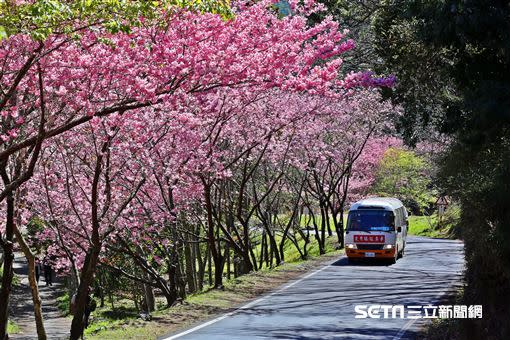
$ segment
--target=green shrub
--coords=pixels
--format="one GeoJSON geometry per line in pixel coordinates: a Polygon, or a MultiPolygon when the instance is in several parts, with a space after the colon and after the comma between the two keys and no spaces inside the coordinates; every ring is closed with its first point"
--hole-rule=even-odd
{"type": "Polygon", "coordinates": [[[7,328],[7,332],[10,334],[15,334],[20,332],[20,327],[14,322],[10,320],[8,322],[7,328]]]}
{"type": "Polygon", "coordinates": [[[70,297],[68,292],[65,293],[65,294],[57,298],[57,305],[59,309],[62,313],[65,316],[69,315],[70,305],[70,297]]]}

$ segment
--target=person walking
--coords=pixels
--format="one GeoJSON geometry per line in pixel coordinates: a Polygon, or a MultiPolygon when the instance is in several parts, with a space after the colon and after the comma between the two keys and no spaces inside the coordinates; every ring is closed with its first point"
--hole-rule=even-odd
{"type": "Polygon", "coordinates": [[[49,261],[50,260],[46,257],[45,256],[43,264],[45,281],[47,286],[52,286],[52,280],[53,272],[51,264],[49,261]]]}
{"type": "Polygon", "coordinates": [[[42,266],[40,261],[38,257],[36,257],[35,260],[35,270],[36,282],[39,283],[40,275],[42,270],[42,266]]]}

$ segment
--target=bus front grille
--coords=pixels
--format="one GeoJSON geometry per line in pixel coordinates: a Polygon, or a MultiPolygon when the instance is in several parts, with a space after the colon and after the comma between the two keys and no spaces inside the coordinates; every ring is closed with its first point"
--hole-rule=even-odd
{"type": "Polygon", "coordinates": [[[383,244],[357,244],[357,249],[362,250],[382,250],[383,248],[383,244]]]}

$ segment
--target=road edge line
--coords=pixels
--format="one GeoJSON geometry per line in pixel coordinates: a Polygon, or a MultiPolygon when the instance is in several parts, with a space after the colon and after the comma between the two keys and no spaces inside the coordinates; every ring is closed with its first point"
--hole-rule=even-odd
{"type": "Polygon", "coordinates": [[[168,337],[162,338],[160,340],[173,340],[189,334],[208,326],[218,322],[226,318],[236,314],[261,302],[272,296],[277,294],[307,279],[329,267],[333,263],[340,259],[337,259],[329,262],[322,267],[300,278],[285,285],[279,289],[275,291],[250,302],[249,302],[233,311],[227,313],[189,329],[168,337]]]}
{"type": "MultiPolygon", "coordinates": [[[[397,333],[393,338],[393,340],[400,340],[411,326],[416,322],[421,320],[425,320],[422,318],[418,318],[416,319],[410,319],[397,333]]],[[[455,290],[455,284],[452,284],[442,292],[436,296],[436,301],[440,301],[442,297],[448,293],[453,293],[455,290]]]]}

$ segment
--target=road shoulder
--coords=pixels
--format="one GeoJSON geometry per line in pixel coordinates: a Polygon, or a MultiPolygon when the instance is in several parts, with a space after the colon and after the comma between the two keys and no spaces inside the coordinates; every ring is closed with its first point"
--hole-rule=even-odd
{"type": "Polygon", "coordinates": [[[343,251],[336,251],[319,257],[296,263],[287,263],[272,270],[265,270],[251,273],[229,281],[225,284],[224,290],[211,290],[188,297],[183,303],[161,311],[154,313],[152,321],[137,320],[125,325],[120,329],[106,330],[87,337],[87,339],[137,339],[141,338],[150,339],[161,337],[165,335],[178,333],[231,312],[248,303],[279,289],[287,284],[307,275],[336,260],[343,255],[343,251]]]}

